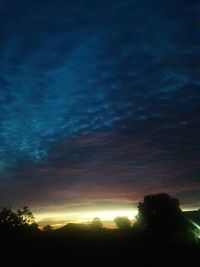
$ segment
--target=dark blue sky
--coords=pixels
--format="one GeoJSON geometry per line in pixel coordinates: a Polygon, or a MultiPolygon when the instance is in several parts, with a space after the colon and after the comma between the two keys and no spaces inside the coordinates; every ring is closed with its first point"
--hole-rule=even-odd
{"type": "Polygon", "coordinates": [[[198,1],[176,0],[163,1],[153,0],[67,0],[0,0],[0,174],[0,204],[17,206],[26,204],[36,209],[47,209],[53,206],[123,205],[137,203],[145,193],[167,192],[179,197],[184,207],[200,207],[200,44],[200,18],[198,1]]]}

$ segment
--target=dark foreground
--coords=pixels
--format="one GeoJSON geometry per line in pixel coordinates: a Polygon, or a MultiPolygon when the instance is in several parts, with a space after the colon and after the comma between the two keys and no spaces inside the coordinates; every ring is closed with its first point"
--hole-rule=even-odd
{"type": "Polygon", "coordinates": [[[21,233],[1,233],[1,260],[6,259],[6,263],[0,266],[67,266],[76,264],[83,265],[95,265],[100,263],[106,265],[110,262],[112,267],[119,262],[133,266],[138,263],[151,263],[160,265],[169,264],[180,263],[184,261],[190,264],[190,265],[198,259],[200,255],[200,242],[185,234],[168,233],[158,234],[137,232],[132,229],[126,231],[120,230],[99,229],[97,230],[81,230],[76,229],[68,231],[57,231],[43,232],[39,230],[33,232],[21,233]]]}

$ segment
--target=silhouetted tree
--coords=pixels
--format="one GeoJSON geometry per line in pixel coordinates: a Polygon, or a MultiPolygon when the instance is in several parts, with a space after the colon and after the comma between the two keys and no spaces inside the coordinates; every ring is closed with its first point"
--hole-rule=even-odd
{"type": "Polygon", "coordinates": [[[38,225],[38,224],[34,222],[35,223],[31,223],[30,225],[30,229],[34,231],[39,230],[38,225]]]}
{"type": "Polygon", "coordinates": [[[24,207],[22,210],[18,209],[17,212],[15,212],[10,208],[12,207],[6,207],[2,209],[0,213],[0,228],[13,228],[11,229],[22,227],[28,227],[34,224],[35,224],[34,219],[34,217],[28,207],[24,207]]]}
{"type": "Polygon", "coordinates": [[[102,228],[103,226],[103,225],[100,219],[96,217],[97,218],[94,218],[90,224],[89,224],[91,228],[98,229],[102,228]]]}
{"type": "Polygon", "coordinates": [[[24,207],[22,207],[24,208],[20,210],[19,208],[17,211],[17,216],[20,218],[22,226],[23,225],[30,225],[34,223],[35,223],[33,214],[32,213],[28,207],[26,206],[24,207]]]}
{"type": "Polygon", "coordinates": [[[138,212],[137,225],[146,230],[156,232],[175,232],[185,230],[186,225],[185,223],[185,219],[180,208],[178,199],[170,197],[168,194],[163,193],[155,195],[148,195],[144,197],[144,201],[138,205],[138,212]]]}
{"type": "Polygon", "coordinates": [[[118,217],[114,219],[114,221],[116,225],[119,229],[129,229],[131,226],[131,221],[127,218],[129,217],[123,216],[125,217],[118,217]]]}
{"type": "Polygon", "coordinates": [[[21,223],[21,218],[13,211],[12,211],[11,207],[5,207],[1,210],[0,215],[0,227],[3,228],[16,228],[21,226],[22,222],[21,223]]]}
{"type": "Polygon", "coordinates": [[[49,232],[53,230],[52,226],[51,225],[47,225],[43,227],[43,231],[45,232],[49,232]]]}

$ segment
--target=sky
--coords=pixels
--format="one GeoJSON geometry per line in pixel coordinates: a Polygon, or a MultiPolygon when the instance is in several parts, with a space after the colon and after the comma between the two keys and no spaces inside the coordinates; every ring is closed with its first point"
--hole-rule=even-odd
{"type": "Polygon", "coordinates": [[[0,0],[0,206],[11,206],[15,208],[27,205],[33,210],[41,224],[47,222],[63,224],[69,221],[90,220],[94,215],[108,221],[118,215],[125,215],[134,218],[138,202],[142,200],[144,195],[166,192],[180,199],[182,209],[193,209],[200,208],[200,31],[200,3],[196,0],[171,0],[167,1],[151,0],[24,0],[0,0]]]}

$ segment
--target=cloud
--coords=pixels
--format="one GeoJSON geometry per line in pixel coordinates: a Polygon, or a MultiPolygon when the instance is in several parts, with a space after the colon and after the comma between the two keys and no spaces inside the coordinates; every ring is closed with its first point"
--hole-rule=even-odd
{"type": "Polygon", "coordinates": [[[198,19],[197,6],[186,1],[169,1],[165,3],[157,1],[85,1],[23,1],[19,4],[16,0],[3,1],[0,10],[1,37],[0,68],[0,142],[1,198],[2,202],[11,202],[16,199],[20,202],[27,201],[37,206],[55,202],[62,203],[89,198],[95,200],[95,194],[100,198],[131,198],[132,192],[136,192],[138,200],[143,193],[165,190],[172,192],[185,191],[187,186],[193,190],[198,186],[197,172],[199,168],[200,123],[199,118],[199,61],[198,30],[196,26],[198,19]],[[175,185],[180,184],[180,189],[175,185]]]}

